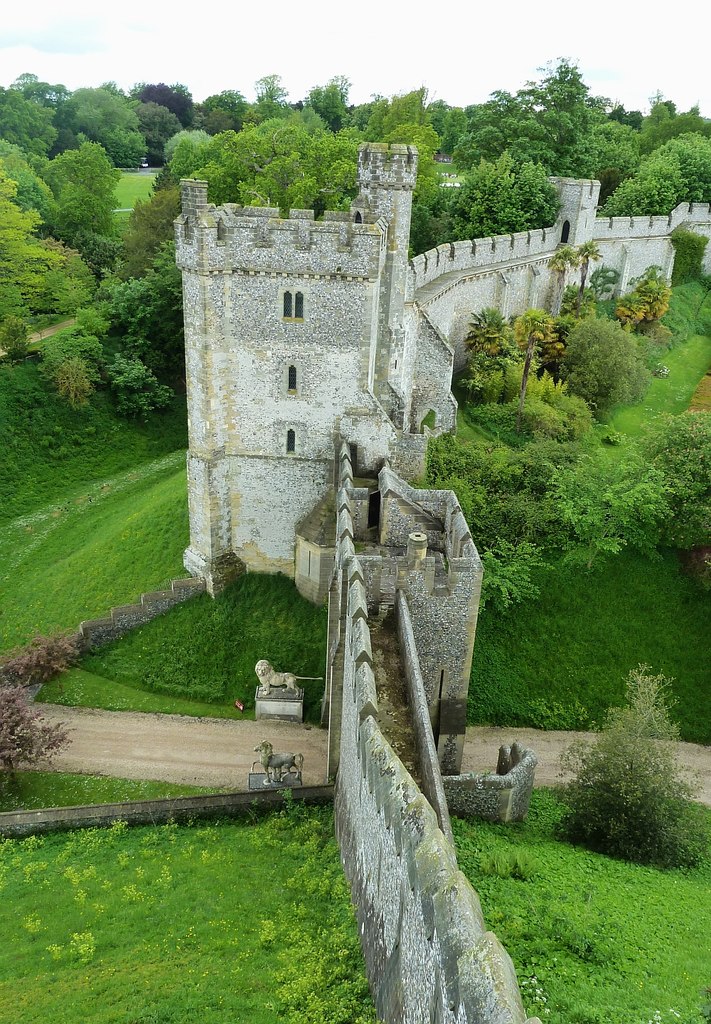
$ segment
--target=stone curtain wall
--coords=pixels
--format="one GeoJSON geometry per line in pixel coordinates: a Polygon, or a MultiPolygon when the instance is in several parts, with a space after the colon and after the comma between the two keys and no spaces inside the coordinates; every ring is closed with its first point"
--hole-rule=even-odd
{"type": "Polygon", "coordinates": [[[396,617],[398,638],[407,687],[408,704],[412,718],[423,794],[435,811],[440,828],[447,839],[453,842],[449,810],[432,731],[428,704],[418,658],[411,617],[407,599],[403,591],[398,590],[396,597],[396,617]]]}
{"type": "MultiPolygon", "coordinates": [[[[418,338],[427,331],[419,322],[424,316],[453,349],[455,370],[461,369],[467,360],[463,342],[473,312],[492,305],[507,316],[516,315],[528,308],[546,306],[551,300],[554,283],[547,264],[561,241],[562,221],[567,220],[570,226],[569,244],[578,245],[592,238],[598,243],[602,256],[601,263],[620,272],[618,294],[629,289],[630,281],[652,265],[660,265],[670,277],[674,255],[669,235],[678,226],[711,237],[711,211],[708,203],[680,204],[668,217],[594,218],[594,204],[597,200],[597,183],[564,179],[555,181],[563,204],[556,225],[545,229],[442,245],[411,260],[406,300],[415,305],[411,317],[418,338]]],[[[704,271],[711,274],[711,245],[704,255],[704,271]]]]}
{"type": "Polygon", "coordinates": [[[331,593],[340,624],[329,632],[329,659],[332,666],[343,660],[342,709],[339,764],[335,802],[336,827],[345,872],[351,888],[369,980],[378,1014],[388,1024],[456,1024],[523,1024],[525,1016],[512,963],[493,933],[486,931],[477,894],[458,868],[454,846],[442,832],[432,807],[383,736],[376,721],[377,705],[363,571],[355,552],[349,490],[352,473],[346,446],[340,451],[341,483],[337,501],[338,529],[334,589],[342,582],[342,596],[331,593]]]}

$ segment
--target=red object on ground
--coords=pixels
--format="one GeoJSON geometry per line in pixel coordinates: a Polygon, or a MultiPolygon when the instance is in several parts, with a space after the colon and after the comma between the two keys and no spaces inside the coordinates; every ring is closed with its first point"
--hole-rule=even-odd
{"type": "Polygon", "coordinates": [[[238,708],[242,713],[244,710],[244,705],[241,701],[237,700],[235,700],[234,704],[236,708],[238,708]]]}

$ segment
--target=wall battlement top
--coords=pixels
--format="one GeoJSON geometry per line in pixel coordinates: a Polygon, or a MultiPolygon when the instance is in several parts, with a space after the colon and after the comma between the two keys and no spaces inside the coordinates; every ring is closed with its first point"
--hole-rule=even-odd
{"type": "Polygon", "coordinates": [[[246,206],[228,203],[218,207],[207,201],[207,182],[184,179],[181,183],[182,211],[175,223],[177,265],[184,269],[198,269],[217,272],[239,269],[273,273],[337,274],[372,278],[377,276],[386,229],[382,222],[356,223],[353,215],[345,211],[332,211],[322,220],[314,220],[314,210],[292,209],[284,219],[278,208],[246,206]]]}
{"type": "Polygon", "coordinates": [[[359,146],[358,157],[358,180],[362,187],[374,186],[409,188],[414,188],[417,176],[418,153],[416,147],[402,144],[366,143],[359,146]]]}

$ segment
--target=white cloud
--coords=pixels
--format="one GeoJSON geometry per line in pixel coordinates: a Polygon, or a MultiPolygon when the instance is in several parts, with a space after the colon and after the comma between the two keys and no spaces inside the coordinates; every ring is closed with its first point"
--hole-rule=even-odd
{"type": "Polygon", "coordinates": [[[364,102],[374,93],[388,95],[427,85],[431,96],[457,105],[484,101],[495,88],[514,91],[538,75],[538,68],[563,56],[577,61],[592,92],[622,101],[628,108],[647,108],[649,98],[659,89],[684,109],[697,102],[711,118],[711,80],[707,76],[705,59],[695,42],[708,37],[709,9],[692,7],[689,0],[681,0],[665,26],[660,16],[643,17],[635,6],[600,0],[594,7],[580,8],[560,0],[535,5],[526,0],[487,5],[458,0],[437,7],[415,0],[407,7],[382,0],[363,0],[357,5],[336,5],[330,0],[302,0],[297,6],[286,0],[273,0],[266,6],[228,4],[207,0],[184,13],[171,2],[156,0],[125,13],[120,6],[99,8],[94,0],[64,0],[60,17],[55,1],[34,0],[31,9],[9,4],[0,29],[1,84],[6,86],[24,71],[74,89],[112,79],[126,89],[138,81],[183,82],[198,100],[224,89],[238,89],[252,99],[254,82],[265,74],[280,73],[293,101],[304,97],[310,87],[342,73],[352,81],[351,102],[364,102]]]}

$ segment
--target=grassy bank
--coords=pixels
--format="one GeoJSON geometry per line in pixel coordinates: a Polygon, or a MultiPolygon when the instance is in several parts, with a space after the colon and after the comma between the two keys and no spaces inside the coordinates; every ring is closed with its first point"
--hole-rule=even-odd
{"type": "Polygon", "coordinates": [[[0,812],[57,807],[85,805],[164,798],[215,792],[214,789],[143,780],[123,779],[61,772],[24,770],[16,772],[14,779],[0,777],[0,812]]]}
{"type": "Polygon", "coordinates": [[[494,930],[515,962],[527,1014],[567,1024],[690,1024],[700,1021],[701,990],[709,984],[708,922],[711,917],[711,862],[693,871],[666,871],[626,864],[555,840],[555,826],[562,810],[550,792],[536,791],[533,797],[531,812],[526,823],[501,826],[455,820],[453,824],[460,866],[478,891],[488,926],[494,930]],[[514,877],[506,877],[514,864],[514,877]]]}
{"type": "MultiPolygon", "coordinates": [[[[42,701],[119,710],[149,711],[223,717],[252,717],[257,679],[253,669],[257,661],[264,657],[281,670],[289,670],[300,676],[323,676],[325,659],[326,609],[314,606],[300,597],[293,583],[284,576],[244,575],[215,600],[202,594],[83,660],[80,668],[48,683],[39,694],[42,701]],[[233,707],[236,698],[245,704],[244,715],[233,707]]],[[[323,688],[322,680],[304,680],[307,718],[317,720],[323,688]]]]}
{"type": "Polygon", "coordinates": [[[658,560],[650,560],[631,552],[624,552],[589,572],[559,563],[542,578],[540,597],[520,604],[501,617],[486,608],[479,617],[468,709],[470,722],[561,729],[587,727],[601,720],[607,707],[621,704],[624,694],[624,679],[631,668],[643,663],[673,679],[673,692],[678,702],[671,715],[679,722],[684,740],[711,743],[711,694],[708,687],[708,639],[711,634],[711,600],[696,584],[681,573],[675,553],[667,553],[658,560]]]}
{"type": "Polygon", "coordinates": [[[274,815],[255,824],[225,823],[208,827],[165,826],[128,829],[120,823],[111,828],[0,842],[0,931],[13,939],[0,947],[0,1005],[12,1010],[12,1018],[27,1024],[60,1021],[64,1024],[136,1024],[140,1022],[224,1024],[225,1020],[269,1024],[278,1019],[286,1024],[366,1024],[375,1020],[364,976],[356,930],[334,838],[331,811],[296,808],[285,816],[274,815]]]}
{"type": "Polygon", "coordinates": [[[75,628],[84,619],[105,614],[112,606],[135,600],[142,591],[157,589],[175,576],[185,575],[181,559],[188,535],[184,454],[179,452],[119,475],[68,492],[62,501],[12,521],[0,534],[0,585],[1,591],[0,650],[24,643],[34,635],[75,628]]]}
{"type": "Polygon", "coordinates": [[[87,491],[92,482],[109,479],[131,468],[186,448],[187,436],[184,399],[177,398],[169,411],[152,416],[148,423],[118,416],[106,394],[98,391],[85,406],[73,410],[43,378],[36,363],[29,362],[15,367],[0,366],[0,418],[2,442],[0,446],[0,523],[56,503],[75,500],[87,491]]]}

